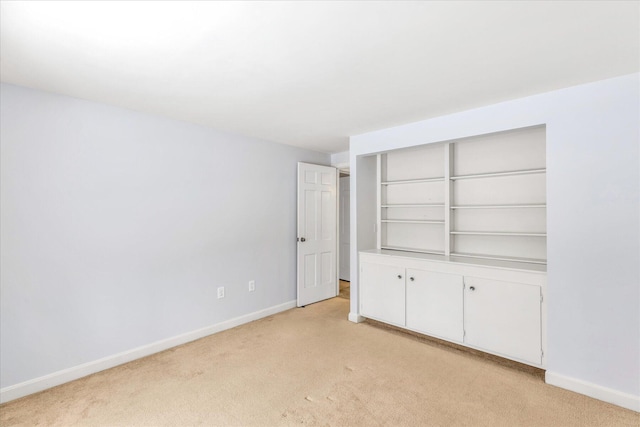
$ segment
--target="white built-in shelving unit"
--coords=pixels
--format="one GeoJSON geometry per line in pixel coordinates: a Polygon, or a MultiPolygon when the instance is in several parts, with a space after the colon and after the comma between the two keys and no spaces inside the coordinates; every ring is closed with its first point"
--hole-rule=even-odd
{"type": "Polygon", "coordinates": [[[394,250],[461,257],[546,264],[546,184],[545,129],[540,126],[393,151],[378,155],[378,249],[394,250]]]}
{"type": "Polygon", "coordinates": [[[363,316],[541,368],[545,368],[546,326],[546,185],[545,128],[540,126],[386,152],[377,155],[377,248],[360,252],[359,309],[363,316]]]}

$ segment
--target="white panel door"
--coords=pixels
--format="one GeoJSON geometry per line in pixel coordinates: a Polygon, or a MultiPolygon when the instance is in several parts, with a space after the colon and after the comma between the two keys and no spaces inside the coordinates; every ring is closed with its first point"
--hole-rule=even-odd
{"type": "Polygon", "coordinates": [[[360,281],[360,309],[362,314],[366,317],[400,326],[405,326],[405,269],[401,267],[378,264],[373,263],[361,262],[360,281]]]}
{"type": "Polygon", "coordinates": [[[341,280],[350,281],[350,208],[350,177],[342,177],[340,180],[340,193],[339,210],[340,214],[339,237],[340,248],[339,246],[340,259],[339,268],[340,272],[339,277],[341,280]]]}
{"type": "Polygon", "coordinates": [[[464,343],[513,358],[540,365],[542,361],[541,328],[541,291],[539,286],[491,280],[465,276],[464,309],[464,328],[466,333],[464,343]]]}
{"type": "Polygon", "coordinates": [[[297,289],[297,305],[300,307],[329,298],[337,296],[338,291],[336,266],[337,262],[337,168],[303,163],[298,163],[298,198],[297,289]]]}
{"type": "Polygon", "coordinates": [[[407,327],[420,332],[459,342],[463,341],[463,277],[459,275],[439,273],[421,270],[409,269],[407,273],[406,290],[406,319],[407,327]]]}

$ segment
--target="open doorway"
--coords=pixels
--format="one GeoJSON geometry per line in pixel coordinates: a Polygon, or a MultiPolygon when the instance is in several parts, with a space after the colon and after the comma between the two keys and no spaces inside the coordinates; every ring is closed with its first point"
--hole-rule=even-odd
{"type": "Polygon", "coordinates": [[[339,213],[339,297],[350,299],[350,179],[348,170],[341,170],[339,177],[339,195],[338,199],[339,213]]]}

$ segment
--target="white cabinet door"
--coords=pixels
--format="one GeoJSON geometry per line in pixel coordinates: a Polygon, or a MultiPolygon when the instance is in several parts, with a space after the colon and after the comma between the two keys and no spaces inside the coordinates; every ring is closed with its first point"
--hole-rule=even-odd
{"type": "Polygon", "coordinates": [[[454,341],[462,342],[463,338],[463,278],[459,275],[438,273],[421,270],[409,269],[406,273],[407,277],[406,286],[406,319],[407,327],[417,331],[454,341]]]}
{"type": "Polygon", "coordinates": [[[541,291],[539,286],[529,285],[491,280],[465,276],[464,311],[464,327],[466,334],[463,341],[467,344],[512,358],[536,364],[541,364],[542,353],[541,338],[541,291]]]}
{"type": "Polygon", "coordinates": [[[401,326],[405,326],[405,270],[401,267],[361,262],[360,285],[361,313],[366,317],[401,326]]]}

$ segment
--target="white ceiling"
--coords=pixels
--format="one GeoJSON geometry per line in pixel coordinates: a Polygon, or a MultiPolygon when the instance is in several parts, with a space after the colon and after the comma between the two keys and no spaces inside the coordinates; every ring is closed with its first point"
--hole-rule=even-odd
{"type": "Polygon", "coordinates": [[[640,3],[636,1],[498,2],[328,2],[2,2],[0,13],[0,69],[2,81],[174,118],[244,135],[327,152],[348,150],[348,136],[582,83],[639,71],[640,62],[640,3]]]}

